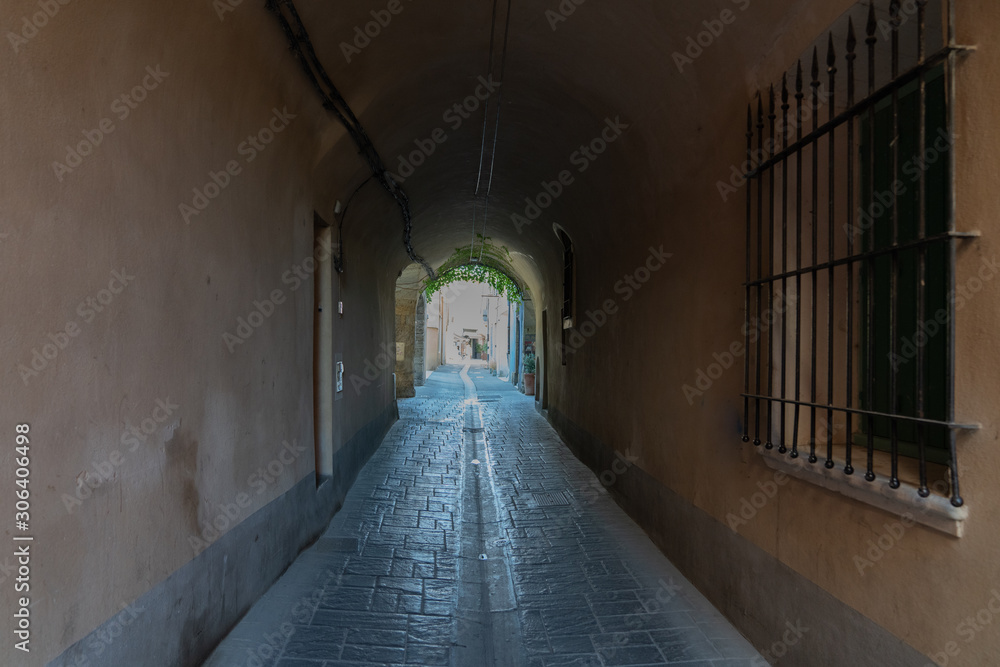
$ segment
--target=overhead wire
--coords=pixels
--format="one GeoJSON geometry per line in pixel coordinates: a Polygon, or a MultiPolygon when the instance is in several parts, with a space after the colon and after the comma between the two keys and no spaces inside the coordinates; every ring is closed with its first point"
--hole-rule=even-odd
{"type": "Polygon", "coordinates": [[[508,48],[509,32],[511,9],[511,0],[508,0],[504,40],[504,44],[501,58],[500,81],[493,146],[491,158],[490,176],[487,189],[487,197],[491,193],[494,171],[497,141],[499,132],[500,118],[502,111],[502,102],[504,89],[503,85],[504,83],[506,60],[508,48]]]}
{"type": "MultiPolygon", "coordinates": [[[[489,96],[484,103],[483,128],[481,142],[481,147],[476,184],[473,201],[472,237],[470,247],[470,254],[469,261],[473,262],[477,230],[477,222],[476,217],[479,192],[482,180],[482,175],[485,156],[486,141],[489,121],[489,96]]],[[[491,75],[493,69],[496,21],[499,0],[493,0],[493,5],[490,34],[490,40],[488,52],[488,61],[486,71],[487,76],[491,75]]]]}
{"type": "Polygon", "coordinates": [[[504,43],[501,58],[500,79],[492,150],[489,177],[485,199],[485,205],[486,211],[484,215],[483,230],[483,242],[481,246],[479,260],[481,263],[486,244],[486,237],[488,221],[489,200],[491,193],[495,168],[495,162],[501,116],[506,61],[509,41],[509,32],[512,0],[508,0],[504,32],[504,43]]]}
{"type": "MultiPolygon", "coordinates": [[[[485,155],[486,136],[489,118],[489,105],[490,99],[488,95],[484,105],[483,131],[482,134],[481,149],[475,194],[478,195],[482,178],[482,172],[485,155]]],[[[494,0],[491,24],[490,42],[488,54],[487,75],[493,72],[496,19],[499,0],[494,0]]]]}

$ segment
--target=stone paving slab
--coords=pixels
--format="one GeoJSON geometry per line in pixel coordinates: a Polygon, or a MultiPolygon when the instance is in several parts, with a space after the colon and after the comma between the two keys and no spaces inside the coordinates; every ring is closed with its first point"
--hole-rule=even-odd
{"type": "Polygon", "coordinates": [[[726,667],[764,667],[767,663],[729,623],[689,584],[607,494],[595,476],[573,456],[534,408],[533,401],[481,368],[446,366],[433,373],[414,399],[400,400],[400,418],[361,474],[325,534],[296,561],[204,663],[207,667],[372,667],[376,665],[580,667],[623,665],[670,665],[726,667]]]}

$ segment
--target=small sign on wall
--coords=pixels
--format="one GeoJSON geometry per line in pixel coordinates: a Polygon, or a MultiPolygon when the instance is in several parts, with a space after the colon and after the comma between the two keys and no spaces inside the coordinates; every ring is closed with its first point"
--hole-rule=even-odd
{"type": "Polygon", "coordinates": [[[396,361],[400,362],[405,360],[405,348],[406,344],[403,342],[396,342],[396,361]]]}
{"type": "Polygon", "coordinates": [[[334,400],[338,401],[342,400],[344,393],[344,372],[343,353],[337,353],[334,360],[335,364],[334,371],[335,369],[335,389],[334,400]]]}

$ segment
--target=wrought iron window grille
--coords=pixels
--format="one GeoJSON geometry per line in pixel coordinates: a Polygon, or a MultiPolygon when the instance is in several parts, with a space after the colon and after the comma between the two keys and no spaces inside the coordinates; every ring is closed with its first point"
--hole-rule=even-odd
{"type": "Polygon", "coordinates": [[[882,8],[874,0],[856,6],[813,49],[806,80],[801,59],[780,84],[760,93],[747,110],[745,344],[743,440],[790,457],[808,456],[808,462],[854,474],[857,455],[864,455],[864,479],[874,483],[878,466],[885,466],[891,489],[901,487],[900,459],[922,498],[930,496],[929,466],[946,482],[934,489],[961,507],[957,442],[959,433],[979,426],[956,422],[954,373],[956,266],[957,245],[978,233],[957,231],[954,198],[955,74],[958,56],[973,49],[955,43],[954,5],[946,0],[891,0],[882,8]],[[854,21],[864,25],[863,46],[859,42],[854,21]],[[820,51],[825,40],[825,73],[821,74],[820,51]]]}

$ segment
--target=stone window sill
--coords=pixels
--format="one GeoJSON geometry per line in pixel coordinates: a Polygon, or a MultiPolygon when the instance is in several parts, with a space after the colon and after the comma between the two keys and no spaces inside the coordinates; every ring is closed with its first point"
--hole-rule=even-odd
{"type": "Polygon", "coordinates": [[[793,459],[776,451],[761,448],[760,452],[767,466],[796,478],[825,488],[899,516],[910,515],[915,522],[959,538],[963,536],[964,522],[968,516],[968,506],[954,507],[948,497],[933,493],[927,498],[920,498],[916,486],[903,482],[898,489],[892,489],[886,476],[876,473],[876,479],[871,482],[865,481],[863,469],[851,475],[845,475],[841,465],[828,470],[821,460],[814,464],[809,463],[806,455],[793,459]]]}

